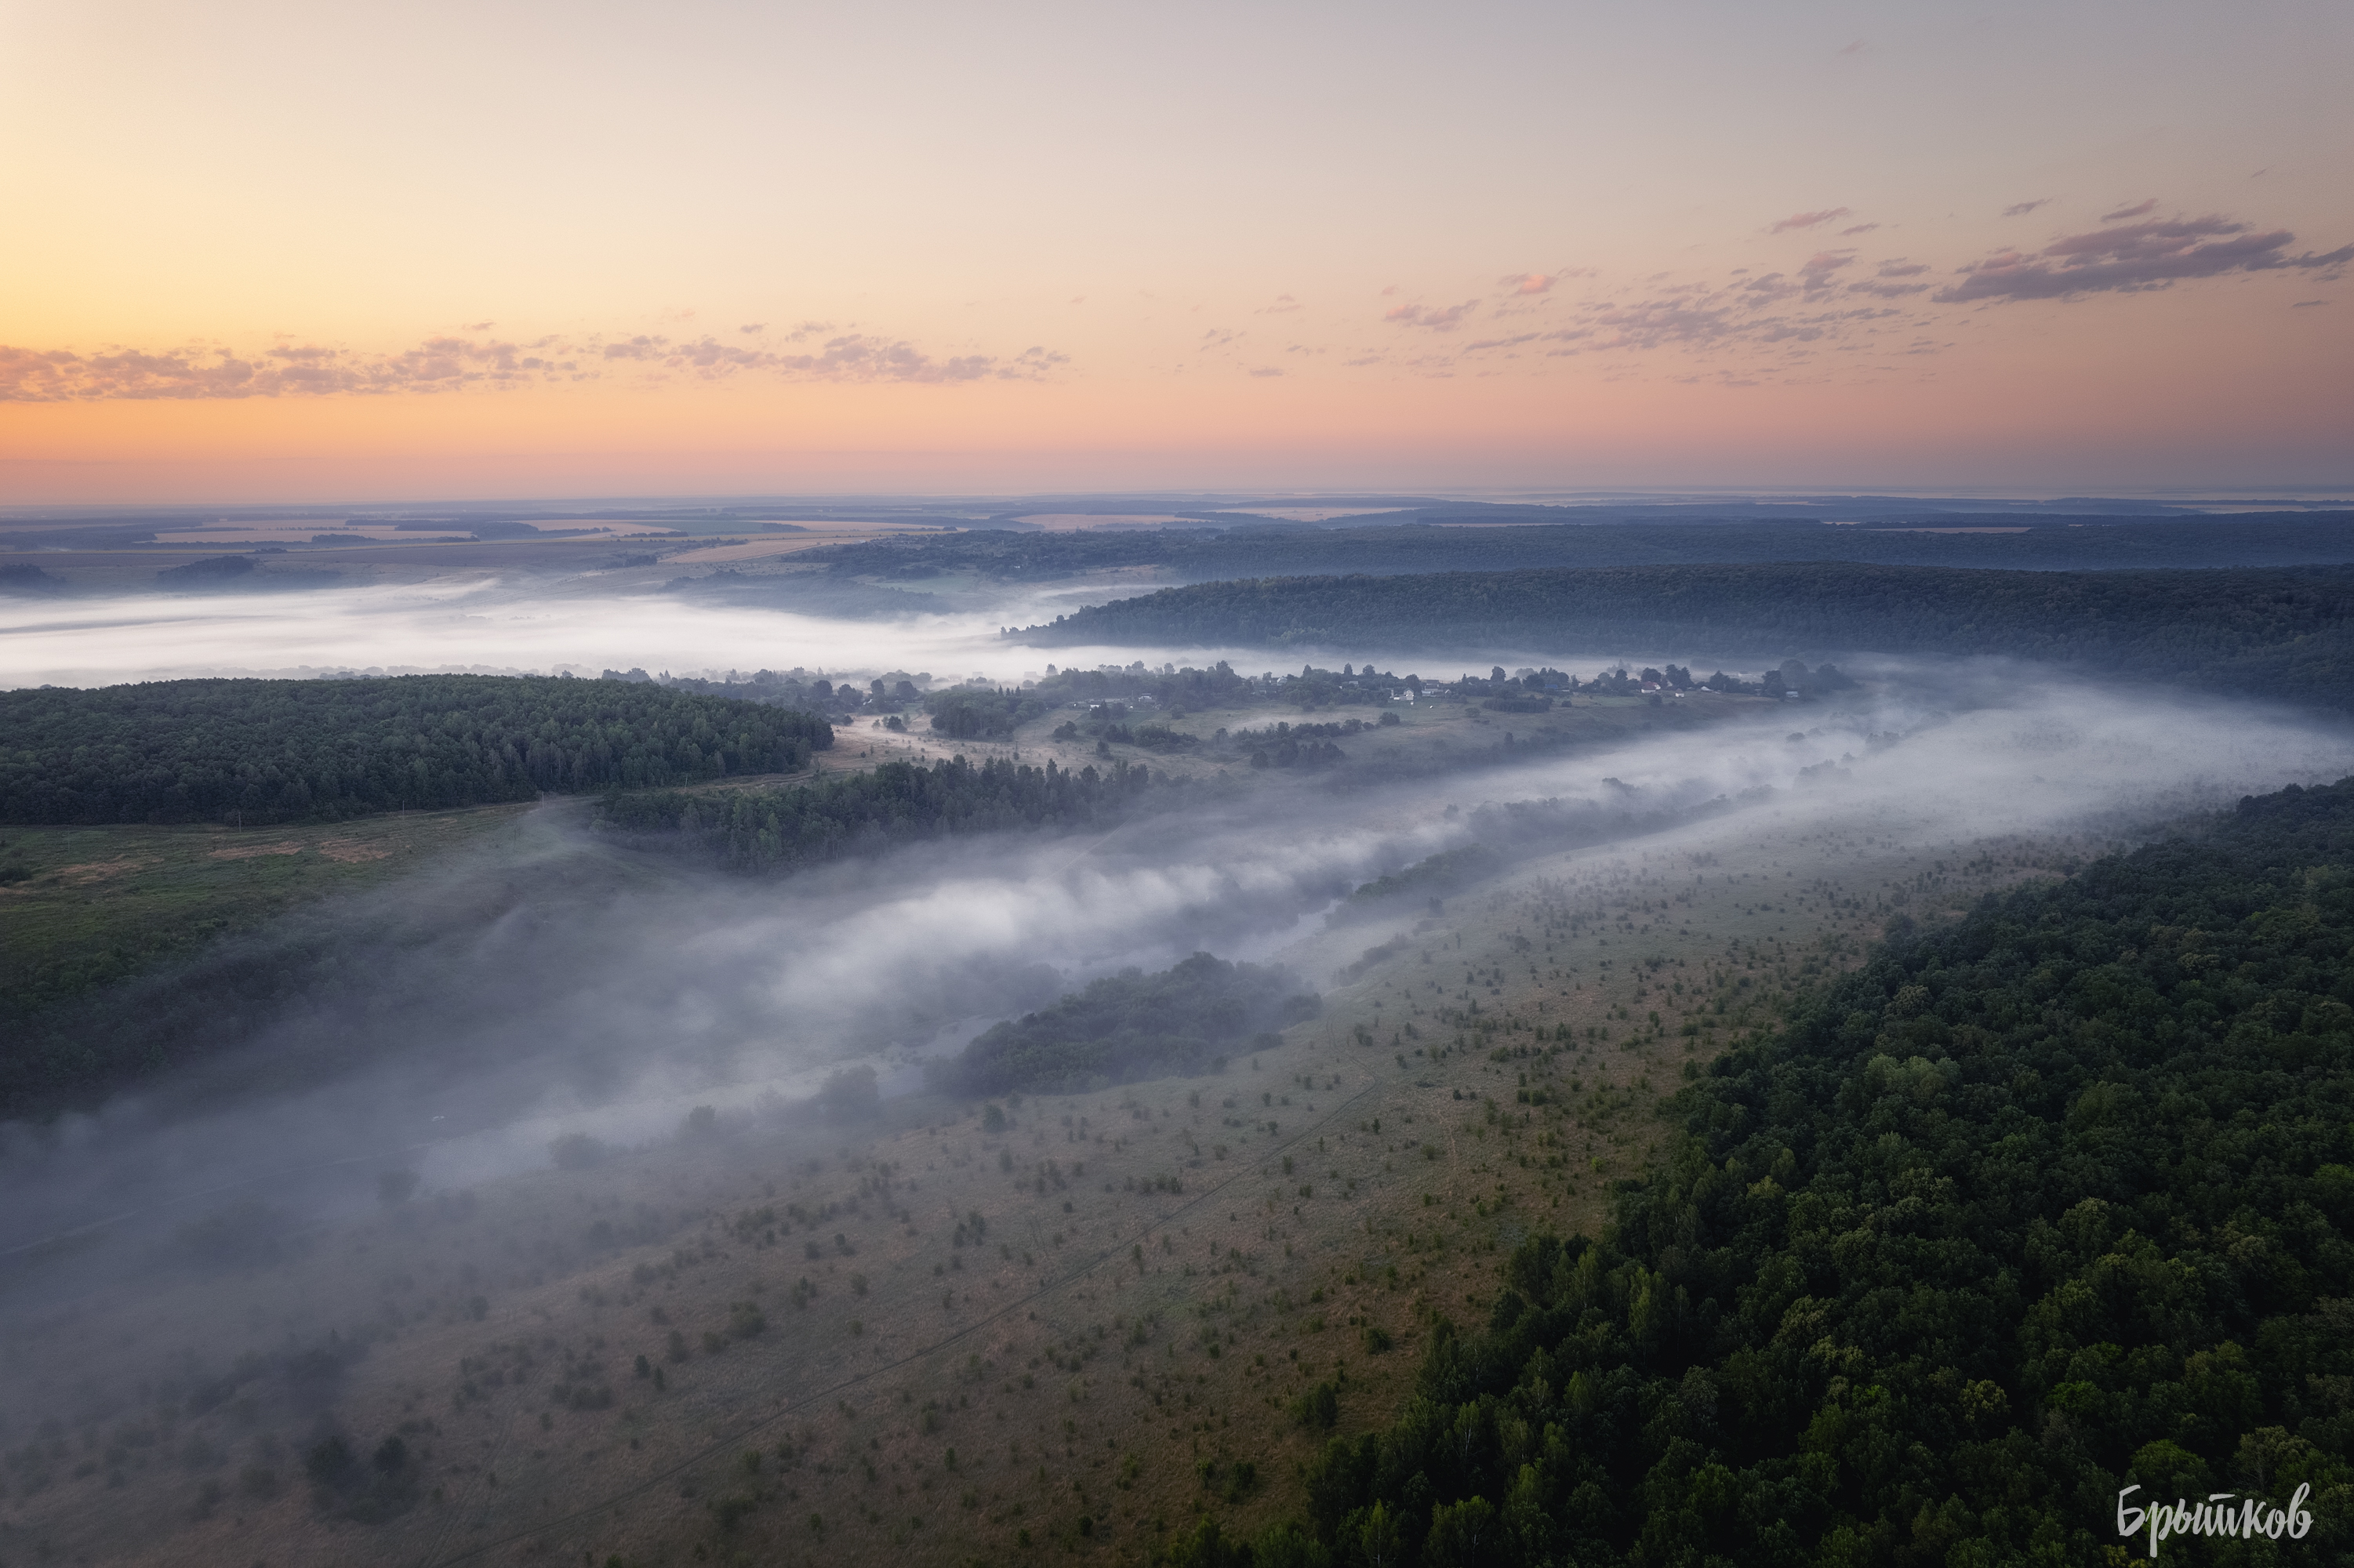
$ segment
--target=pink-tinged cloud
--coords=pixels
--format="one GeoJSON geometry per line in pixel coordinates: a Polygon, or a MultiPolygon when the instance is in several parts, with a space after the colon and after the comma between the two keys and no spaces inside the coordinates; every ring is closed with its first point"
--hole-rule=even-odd
{"type": "Polygon", "coordinates": [[[1882,261],[1876,270],[1878,276],[1883,278],[1899,278],[1918,276],[1926,273],[1930,269],[1926,264],[1912,263],[1902,257],[1882,261]]]}
{"type": "Polygon", "coordinates": [[[2166,288],[2179,281],[2247,271],[2336,269],[2354,260],[2354,244],[2326,253],[2287,254],[2295,236],[2286,229],[2254,233],[2251,226],[2215,215],[2199,218],[2152,221],[2062,238],[2034,255],[2008,250],[1962,270],[1962,281],[1931,296],[1939,303],[2022,299],[2053,299],[2102,291],[2142,291],[2166,288]]]}
{"type": "Polygon", "coordinates": [[[1851,237],[1874,231],[1882,226],[1877,223],[1868,223],[1850,227],[1840,230],[1841,237],[1851,237]]]}
{"type": "Polygon", "coordinates": [[[2148,198],[2139,203],[2120,207],[2101,217],[2100,221],[2106,223],[2121,221],[2126,218],[2142,216],[2153,211],[2157,206],[2156,198],[2148,198]]]}
{"type": "Polygon", "coordinates": [[[1263,314],[1297,313],[1304,308],[1292,295],[1286,293],[1278,296],[1274,304],[1257,309],[1254,313],[1263,314]]]}
{"type": "MultiPolygon", "coordinates": [[[[1756,313],[1779,295],[1744,297],[1743,291],[1708,300],[1668,299],[1632,304],[1607,303],[1583,307],[1576,325],[1544,334],[1541,341],[1576,346],[1548,350],[1554,355],[1619,350],[1642,351],[1676,347],[1706,350],[1737,344],[1762,345],[1810,343],[1841,336],[1899,313],[1886,309],[1868,307],[1827,311],[1802,315],[1756,313]]],[[[1782,294],[1797,292],[1787,286],[1782,294]]]]}
{"type": "Polygon", "coordinates": [[[2046,197],[2012,204],[2002,209],[2002,217],[2018,217],[2031,214],[2041,207],[2049,204],[2052,198],[2046,197]]]}
{"type": "Polygon", "coordinates": [[[1559,280],[1556,275],[1532,272],[1519,275],[1508,275],[1498,280],[1500,285],[1509,289],[1517,295],[1540,295],[1550,291],[1559,280]]]}
{"type": "Polygon", "coordinates": [[[1852,253],[1824,251],[1817,253],[1802,265],[1800,271],[1810,278],[1820,278],[1834,270],[1850,264],[1854,259],[1852,253]]]}
{"type": "Polygon", "coordinates": [[[1394,324],[1417,327],[1443,333],[1458,330],[1479,302],[1475,300],[1443,308],[1417,305],[1403,305],[1387,312],[1382,319],[1394,324]]]}
{"type": "Polygon", "coordinates": [[[1254,368],[1247,373],[1252,376],[1261,378],[1273,377],[1280,377],[1286,374],[1282,368],[1269,366],[1254,368]]]}
{"type": "MultiPolygon", "coordinates": [[[[242,399],[261,397],[436,393],[557,384],[602,378],[605,366],[656,381],[687,377],[714,381],[750,373],[793,380],[931,383],[1043,379],[1068,358],[1041,346],[1008,359],[975,355],[938,356],[904,342],[851,334],[826,338],[801,354],[738,347],[705,338],[688,343],[644,334],[610,341],[546,338],[528,344],[435,336],[402,352],[372,354],[315,345],[281,345],[249,358],[223,350],[182,349],[155,353],[120,348],[92,355],[0,345],[0,402],[242,399]]],[[[811,322],[783,340],[791,344],[832,331],[811,322]]]]}
{"type": "Polygon", "coordinates": [[[1776,234],[1791,230],[1812,228],[1850,215],[1850,209],[1842,207],[1813,212],[1800,212],[1778,221],[1772,226],[1770,232],[1776,234]]]}

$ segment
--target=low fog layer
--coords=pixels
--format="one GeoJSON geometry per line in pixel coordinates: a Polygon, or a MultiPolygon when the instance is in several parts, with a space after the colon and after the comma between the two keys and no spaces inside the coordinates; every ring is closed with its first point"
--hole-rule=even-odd
{"type": "Polygon", "coordinates": [[[0,599],[0,685],[93,685],[196,676],[295,676],[352,671],[387,673],[458,672],[595,674],[606,667],[700,673],[735,668],[924,669],[949,679],[976,673],[1015,678],[1041,656],[998,641],[999,621],[977,616],[917,618],[898,622],[835,620],[759,609],[705,604],[661,594],[561,596],[487,580],[310,592],[174,598],[153,595],[58,600],[0,599]]]}
{"type": "MultiPolygon", "coordinates": [[[[949,613],[885,619],[843,619],[652,593],[548,592],[542,586],[488,579],[293,593],[127,596],[56,600],[0,598],[0,688],[53,685],[84,687],[165,679],[461,673],[595,675],[609,668],[712,677],[766,669],[864,678],[889,669],[929,673],[937,682],[1018,682],[1047,668],[1172,662],[1205,667],[1224,659],[1244,673],[1291,667],[1302,660],[1364,662],[1445,680],[1505,664],[1553,664],[1589,672],[1618,660],[1744,669],[1747,662],[1712,657],[1711,649],[1472,647],[1451,652],[1393,653],[1375,633],[1352,647],[1273,652],[1264,648],[1029,647],[1002,635],[1002,628],[1045,622],[1074,609],[1138,591],[1137,583],[1005,590],[949,613]]],[[[1790,649],[1808,660],[1841,650],[1790,649]]]]}
{"type": "MultiPolygon", "coordinates": [[[[1315,924],[1356,884],[1465,841],[1485,803],[1562,800],[1575,821],[1685,849],[1804,836],[1811,821],[1942,848],[1978,837],[2095,827],[2115,832],[2292,782],[2322,782],[2354,769],[2349,735],[2260,707],[2182,701],[1982,666],[1969,673],[1894,670],[1878,696],[1763,710],[1753,722],[1649,736],[1609,751],[1378,789],[1338,792],[1317,779],[1268,779],[1086,838],[1005,837],[925,846],[776,880],[738,879],[619,851],[588,830],[584,802],[542,806],[509,845],[249,939],[310,980],[273,1010],[228,1024],[228,1047],[206,1065],[150,1084],[90,1117],[5,1130],[0,1177],[13,1198],[0,1244],[22,1298],[55,1299],[154,1254],[143,1245],[245,1193],[330,1217],[370,1203],[381,1171],[416,1170],[427,1190],[454,1190],[548,1161],[551,1140],[578,1131],[620,1145],[670,1136],[695,1104],[740,1107],[805,1096],[843,1065],[875,1065],[888,1093],[914,1087],[919,1061],[1078,980],[1129,964],[1158,968],[1195,948],[1262,960],[1315,924]],[[26,1249],[75,1233],[86,1245],[57,1262],[26,1249]]],[[[1505,847],[1530,858],[1560,850],[1539,835],[1505,847]]],[[[1602,842],[1575,853],[1606,858],[1624,846],[1602,842]]]]}

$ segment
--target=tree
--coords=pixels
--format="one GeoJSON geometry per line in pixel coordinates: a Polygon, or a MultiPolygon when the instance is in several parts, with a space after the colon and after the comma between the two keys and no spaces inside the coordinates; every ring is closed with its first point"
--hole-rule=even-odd
{"type": "Polygon", "coordinates": [[[1433,1510],[1431,1526],[1421,1553],[1421,1562],[1430,1568],[1484,1568],[1482,1552],[1491,1552],[1498,1543],[1497,1511],[1481,1497],[1474,1496],[1453,1505],[1440,1504],[1433,1510]]]}
{"type": "Polygon", "coordinates": [[[1404,1559],[1404,1538],[1396,1515],[1384,1502],[1377,1501],[1367,1510],[1358,1531],[1359,1549],[1368,1568],[1393,1568],[1404,1559]]]}

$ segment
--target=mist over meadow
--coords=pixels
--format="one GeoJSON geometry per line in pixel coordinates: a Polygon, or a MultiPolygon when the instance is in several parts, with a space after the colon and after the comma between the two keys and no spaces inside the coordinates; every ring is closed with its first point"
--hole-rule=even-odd
{"type": "MultiPolygon", "coordinates": [[[[5,1250],[100,1224],[108,1236],[159,1235],[220,1194],[263,1190],[324,1217],[366,1208],[381,1168],[413,1166],[429,1190],[451,1190],[546,1163],[554,1139],[582,1132],[620,1147],[668,1136],[695,1104],[745,1110],[805,1099],[844,1067],[874,1067],[885,1097],[918,1089],[923,1061],[1087,980],[1132,965],[1154,970],[1196,950],[1261,959],[1320,926],[1357,885],[1483,836],[1517,858],[1692,855],[1767,838],[1798,858],[1819,826],[1892,843],[1954,846],[1988,836],[2094,832],[2126,840],[2158,822],[2286,784],[2330,780],[2354,766],[2354,736],[2259,703],[2221,703],[1985,660],[1935,666],[1845,655],[1869,684],[1847,695],[1699,730],[1637,734],[1602,750],[1392,784],[1297,778],[1249,791],[1210,784],[1105,834],[1019,833],[919,846],[760,880],[635,854],[593,827],[587,801],[550,799],[494,846],[235,940],[228,949],[141,983],[160,996],[221,964],[281,966],[292,982],[266,1004],[204,1022],[207,1059],[45,1125],[16,1124],[0,1148],[13,1202],[5,1250]]],[[[1016,681],[1049,662],[996,631],[1038,610],[1042,598],[896,623],[682,608],[669,599],[548,596],[495,584],[432,592],[386,589],[159,605],[153,598],[8,610],[9,669],[47,681],[361,670],[822,669],[852,679],[891,669],[1016,681]]],[[[1411,657],[1433,676],[1526,657],[1579,671],[1617,662],[1622,650],[1465,650],[1411,657]]],[[[1102,650],[1107,662],[1201,664],[1237,650],[1102,650]]],[[[1631,656],[1708,666],[1705,649],[1631,650],[1631,656]]],[[[1294,656],[1389,662],[1377,643],[1294,656]]]]}

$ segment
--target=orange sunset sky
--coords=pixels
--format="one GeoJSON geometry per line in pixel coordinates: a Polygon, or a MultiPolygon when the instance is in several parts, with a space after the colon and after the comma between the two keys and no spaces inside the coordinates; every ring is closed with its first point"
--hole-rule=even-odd
{"type": "Polygon", "coordinates": [[[2334,3],[1884,5],[1,5],[0,504],[870,491],[1803,486],[2057,493],[2183,489],[2237,495],[2353,488],[2354,8],[2334,3]]]}

